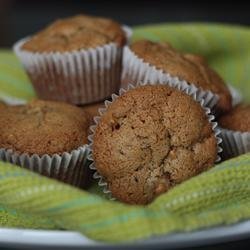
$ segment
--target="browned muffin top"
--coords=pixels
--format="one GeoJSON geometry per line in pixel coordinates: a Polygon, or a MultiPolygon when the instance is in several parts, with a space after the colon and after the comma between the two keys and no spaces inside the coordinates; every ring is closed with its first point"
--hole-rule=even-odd
{"type": "Polygon", "coordinates": [[[153,86],[148,85],[128,91],[112,103],[102,117],[97,127],[94,135],[93,150],[93,156],[97,170],[105,179],[114,197],[121,201],[132,204],[146,204],[153,200],[156,196],[168,190],[173,186],[205,170],[213,165],[216,159],[217,151],[217,143],[212,128],[202,107],[189,96],[171,87],[159,85],[153,86]]]}
{"type": "Polygon", "coordinates": [[[40,155],[47,154],[51,155],[57,153],[69,152],[74,149],[77,149],[78,147],[87,143],[87,131],[89,122],[88,117],[84,111],[74,106],[63,103],[38,100],[35,100],[26,105],[18,106],[9,106],[5,109],[1,110],[0,123],[0,148],[10,149],[22,153],[36,154],[40,155]]]}
{"type": "Polygon", "coordinates": [[[248,104],[240,104],[235,107],[228,113],[223,116],[219,119],[219,123],[221,127],[231,130],[245,132],[250,132],[250,105],[248,104]]]}
{"type": "Polygon", "coordinates": [[[83,15],[76,16],[59,20],[56,21],[43,30],[34,35],[33,37],[22,46],[22,49],[34,52],[63,52],[76,50],[93,48],[107,44],[113,42],[120,46],[124,45],[126,41],[126,37],[124,32],[120,24],[110,19],[104,18],[95,17],[83,15]]]}
{"type": "Polygon", "coordinates": [[[225,112],[230,110],[232,106],[232,99],[229,90],[220,76],[212,69],[208,65],[203,57],[191,54],[184,54],[179,52],[173,48],[167,43],[156,43],[149,41],[145,40],[141,40],[136,42],[131,45],[131,50],[140,58],[159,69],[160,69],[172,75],[173,76],[177,76],[181,79],[183,79],[190,83],[194,84],[198,87],[200,87],[205,90],[209,90],[214,93],[218,94],[220,98],[218,105],[220,112],[225,112]]]}

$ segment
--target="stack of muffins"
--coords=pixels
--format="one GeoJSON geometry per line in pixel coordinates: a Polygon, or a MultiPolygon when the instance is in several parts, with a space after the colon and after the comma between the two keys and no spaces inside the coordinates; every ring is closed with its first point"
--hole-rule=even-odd
{"type": "MultiPolygon", "coordinates": [[[[215,162],[219,160],[220,146],[219,130],[214,118],[218,118],[221,126],[226,128],[226,133],[222,133],[224,150],[228,153],[227,157],[235,155],[230,152],[233,130],[238,130],[237,135],[243,136],[244,149],[237,154],[249,151],[249,120],[242,119],[242,115],[249,117],[250,110],[249,106],[240,105],[233,110],[231,93],[221,77],[207,65],[205,59],[200,56],[178,52],[167,43],[156,43],[145,40],[135,42],[129,48],[128,44],[130,33],[129,29],[110,19],[85,16],[81,15],[57,21],[32,37],[25,38],[15,44],[14,50],[24,66],[40,99],[22,106],[8,106],[0,103],[1,114],[0,121],[0,159],[14,163],[42,174],[79,187],[86,187],[91,179],[88,159],[92,162],[90,168],[95,171],[94,177],[99,179],[99,185],[114,198],[130,204],[147,204],[176,185],[214,166],[215,162]],[[87,144],[87,133],[91,133],[87,144]]],[[[234,141],[234,147],[238,148],[239,140],[234,141]]]]}
{"type": "Polygon", "coordinates": [[[2,125],[0,129],[0,158],[35,171],[39,173],[79,187],[87,187],[91,179],[89,164],[87,158],[88,150],[87,139],[88,129],[93,117],[97,112],[98,103],[109,97],[111,93],[118,91],[120,87],[120,82],[123,48],[128,42],[131,30],[110,19],[80,15],[54,22],[43,30],[32,36],[18,41],[14,46],[14,51],[21,61],[31,80],[37,95],[42,100],[35,100],[26,105],[9,107],[3,105],[3,114],[0,121],[2,125]],[[73,105],[85,105],[82,109],[73,105]],[[97,103],[93,105],[86,104],[97,103]]]}

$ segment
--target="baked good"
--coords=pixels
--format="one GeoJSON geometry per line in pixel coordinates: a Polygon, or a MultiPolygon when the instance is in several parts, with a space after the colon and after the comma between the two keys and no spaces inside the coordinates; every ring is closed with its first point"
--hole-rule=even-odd
{"type": "Polygon", "coordinates": [[[236,106],[229,112],[220,117],[218,122],[221,128],[222,146],[223,150],[221,155],[224,160],[243,154],[250,152],[250,105],[241,103],[236,106]]]}
{"type": "Polygon", "coordinates": [[[107,98],[113,93],[119,90],[120,86],[122,55],[123,47],[127,42],[127,36],[121,25],[111,19],[81,15],[63,19],[54,22],[43,30],[28,38],[18,41],[14,46],[14,51],[21,61],[29,76],[33,85],[37,95],[40,99],[62,101],[80,105],[88,104],[101,101],[107,98]]]}
{"type": "Polygon", "coordinates": [[[37,154],[41,156],[45,154],[51,155],[56,154],[60,154],[64,152],[69,152],[87,143],[87,132],[89,124],[89,117],[84,111],[79,108],[64,103],[35,100],[26,105],[14,106],[9,106],[1,112],[0,121],[0,148],[11,149],[20,153],[37,154]]]}
{"type": "Polygon", "coordinates": [[[153,42],[146,40],[135,41],[131,46],[131,50],[140,58],[145,62],[161,70],[164,72],[168,73],[172,76],[176,76],[183,80],[187,81],[188,83],[192,83],[198,87],[204,90],[208,90],[218,95],[220,99],[217,105],[219,113],[226,112],[230,110],[232,106],[232,100],[230,92],[223,80],[214,70],[210,68],[203,57],[197,55],[189,54],[185,54],[180,52],[173,48],[170,44],[166,43],[159,43],[153,42]]]}
{"type": "Polygon", "coordinates": [[[107,109],[98,123],[94,134],[92,151],[95,165],[98,172],[108,184],[108,188],[114,197],[121,201],[132,204],[147,204],[160,194],[167,191],[172,187],[181,182],[213,166],[217,155],[217,142],[211,125],[202,107],[189,96],[178,90],[165,85],[146,85],[128,91],[116,99],[107,109]]]}
{"type": "Polygon", "coordinates": [[[89,120],[88,114],[79,108],[64,103],[35,100],[25,105],[17,106],[6,106],[1,109],[0,124],[0,160],[9,162],[31,170],[48,177],[53,178],[78,187],[87,187],[91,180],[90,171],[88,167],[87,154],[87,139],[89,120]]]}
{"type": "Polygon", "coordinates": [[[248,104],[240,104],[235,107],[229,112],[220,117],[219,121],[219,125],[223,128],[230,130],[244,132],[250,132],[250,105],[248,104]]]}
{"type": "Polygon", "coordinates": [[[33,52],[67,52],[75,50],[94,48],[113,42],[119,46],[123,46],[126,42],[126,36],[120,24],[110,19],[106,18],[95,17],[84,15],[78,15],[73,17],[57,20],[46,28],[36,34],[29,40],[22,45],[22,49],[33,52]]]}
{"type": "Polygon", "coordinates": [[[90,118],[92,124],[93,122],[93,118],[96,116],[100,116],[99,112],[97,111],[101,108],[104,108],[105,106],[103,102],[99,102],[97,103],[86,105],[80,108],[82,108],[87,114],[88,112],[88,114],[90,118]]]}
{"type": "Polygon", "coordinates": [[[7,107],[6,106],[6,104],[5,103],[0,101],[0,109],[3,108],[7,107]]]}

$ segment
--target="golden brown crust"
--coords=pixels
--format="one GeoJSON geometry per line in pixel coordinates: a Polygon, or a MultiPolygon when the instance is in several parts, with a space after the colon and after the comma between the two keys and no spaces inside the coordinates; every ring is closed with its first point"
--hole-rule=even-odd
{"type": "Polygon", "coordinates": [[[173,76],[177,76],[181,79],[183,79],[190,83],[192,83],[201,88],[205,90],[209,90],[214,93],[219,95],[220,99],[218,105],[219,112],[226,112],[230,110],[232,106],[232,100],[230,92],[223,80],[214,70],[209,67],[203,57],[191,54],[183,54],[179,52],[173,48],[167,43],[156,43],[145,40],[141,40],[136,42],[131,45],[131,50],[140,58],[159,69],[161,69],[166,72],[173,76]]]}
{"type": "Polygon", "coordinates": [[[126,37],[121,25],[111,19],[95,17],[83,15],[76,16],[59,20],[56,21],[43,30],[34,35],[33,37],[22,46],[22,49],[33,52],[64,52],[83,49],[95,48],[113,42],[119,46],[123,46],[126,41],[126,37]]]}
{"type": "Polygon", "coordinates": [[[111,104],[101,119],[98,125],[94,136],[93,151],[94,161],[99,173],[105,178],[112,193],[117,199],[127,203],[136,204],[146,204],[153,200],[156,196],[168,190],[173,186],[205,170],[213,165],[217,154],[217,149],[216,140],[210,124],[202,107],[189,96],[171,87],[170,86],[147,86],[141,87],[128,91],[111,104]]]}
{"type": "Polygon", "coordinates": [[[245,132],[250,132],[250,105],[248,104],[239,104],[228,113],[221,117],[220,117],[219,121],[219,125],[224,128],[231,130],[245,132]]]}
{"type": "Polygon", "coordinates": [[[63,103],[38,100],[35,100],[26,105],[18,106],[9,106],[2,110],[1,109],[0,124],[0,148],[11,149],[18,152],[23,153],[43,155],[47,154],[51,155],[57,153],[69,152],[87,143],[87,133],[89,122],[88,115],[81,109],[71,105],[63,103]]]}

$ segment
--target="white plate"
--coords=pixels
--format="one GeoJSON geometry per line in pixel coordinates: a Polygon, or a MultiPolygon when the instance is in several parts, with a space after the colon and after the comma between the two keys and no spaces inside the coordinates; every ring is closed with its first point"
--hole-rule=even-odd
{"type": "Polygon", "coordinates": [[[108,245],[103,243],[93,241],[77,232],[63,231],[35,230],[12,229],[0,228],[0,247],[24,247],[41,248],[45,247],[54,248],[59,248],[61,247],[71,249],[79,249],[77,248],[86,249],[92,248],[105,249],[122,249],[132,247],[147,249],[173,248],[190,247],[220,243],[250,238],[250,220],[228,226],[222,226],[186,233],[177,233],[159,237],[157,237],[132,243],[128,243],[112,245],[108,245]]]}
{"type": "MultiPolygon", "coordinates": [[[[53,248],[84,249],[94,248],[103,249],[114,249],[135,248],[133,247],[144,249],[160,249],[162,248],[167,249],[208,245],[249,238],[250,240],[250,220],[247,221],[228,226],[222,226],[186,233],[176,233],[164,236],[147,239],[132,243],[127,243],[112,245],[102,243],[91,240],[77,232],[64,231],[40,230],[18,229],[12,229],[0,228],[0,247],[14,247],[18,248],[27,247],[34,249],[35,248],[53,248]]],[[[242,100],[242,94],[229,84],[230,91],[233,97],[233,104],[236,105],[242,100]]],[[[9,104],[15,105],[24,103],[20,100],[11,98],[7,98],[3,99],[9,104]]]]}

